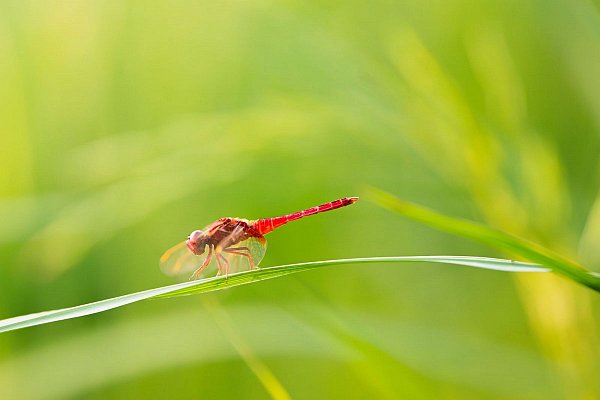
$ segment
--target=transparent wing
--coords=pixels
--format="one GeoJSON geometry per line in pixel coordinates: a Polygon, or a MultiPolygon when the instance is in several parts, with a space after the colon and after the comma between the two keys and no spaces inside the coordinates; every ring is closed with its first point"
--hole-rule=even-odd
{"type": "Polygon", "coordinates": [[[174,276],[192,273],[195,270],[203,263],[207,256],[207,252],[199,256],[191,252],[187,247],[185,241],[184,241],[167,250],[160,258],[160,267],[163,273],[170,276],[174,276]]]}
{"type": "Polygon", "coordinates": [[[230,274],[256,268],[260,263],[265,255],[267,242],[265,238],[261,236],[254,236],[221,250],[220,256],[224,259],[227,266],[227,272],[230,274]]]}

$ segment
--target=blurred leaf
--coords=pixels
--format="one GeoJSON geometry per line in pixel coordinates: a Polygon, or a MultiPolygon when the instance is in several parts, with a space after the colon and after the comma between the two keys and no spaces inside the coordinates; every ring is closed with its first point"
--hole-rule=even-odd
{"type": "Polygon", "coordinates": [[[388,356],[408,366],[426,376],[434,377],[439,380],[468,386],[509,399],[523,398],[558,399],[560,383],[552,380],[551,364],[546,364],[543,357],[534,352],[502,343],[467,332],[442,329],[438,326],[430,326],[395,320],[385,320],[374,315],[362,316],[357,313],[352,314],[348,313],[345,319],[355,335],[377,348],[388,356]]]}
{"type": "Polygon", "coordinates": [[[376,203],[392,210],[404,216],[431,226],[438,229],[481,242],[492,247],[514,254],[548,267],[572,280],[588,287],[596,291],[600,291],[600,276],[590,272],[578,264],[554,252],[528,240],[506,232],[465,220],[446,216],[421,206],[401,200],[390,194],[376,189],[370,189],[371,196],[376,203]]]}
{"type": "Polygon", "coordinates": [[[209,297],[204,297],[204,305],[211,315],[213,319],[224,335],[257,378],[273,400],[287,400],[291,399],[289,392],[273,372],[248,343],[237,327],[227,311],[225,311],[217,300],[209,297]]]}
{"type": "MultiPolygon", "coordinates": [[[[216,324],[212,322],[210,314],[197,304],[183,306],[142,317],[113,320],[89,330],[70,332],[47,341],[40,341],[27,348],[0,360],[0,398],[37,400],[62,399],[81,397],[88,398],[92,391],[143,377],[154,379],[157,373],[173,371],[176,376],[181,374],[181,368],[207,368],[212,371],[215,363],[236,360],[238,356],[216,324]],[[44,382],[44,384],[28,384],[28,382],[44,382]],[[89,368],[92,359],[94,368],[89,368]],[[74,380],[74,370],[78,376],[74,380]]],[[[249,305],[228,305],[227,312],[243,329],[244,336],[262,357],[281,357],[295,355],[346,362],[356,357],[351,350],[292,315],[272,305],[253,304],[249,305]],[[263,326],[277,320],[275,329],[264,330],[263,326]]],[[[194,381],[194,385],[207,392],[206,385],[217,385],[218,378],[209,374],[194,381]]],[[[180,393],[187,388],[177,386],[172,393],[180,393]]]]}
{"type": "Polygon", "coordinates": [[[584,228],[581,234],[578,246],[578,257],[590,266],[590,268],[597,271],[600,267],[600,254],[598,254],[597,247],[600,237],[600,195],[595,199],[593,204],[586,219],[584,228]]]}
{"type": "MultiPolygon", "coordinates": [[[[553,364],[537,352],[511,345],[466,331],[449,329],[439,322],[433,325],[407,320],[390,319],[369,311],[363,312],[352,309],[333,309],[329,306],[297,304],[287,304],[290,314],[302,316],[364,358],[372,358],[371,367],[380,373],[394,374],[396,381],[403,379],[401,375],[408,374],[408,382],[400,381],[405,385],[418,385],[423,376],[450,383],[463,385],[510,399],[560,399],[560,383],[553,378],[553,364]]],[[[439,398],[434,393],[425,393],[424,398],[439,398]]],[[[421,398],[417,392],[411,392],[409,398],[421,398]]],[[[390,382],[383,374],[383,382],[390,382]]],[[[484,398],[480,395],[474,398],[484,398]]]]}
{"type": "Polygon", "coordinates": [[[331,265],[348,264],[389,262],[428,262],[463,265],[472,267],[512,272],[545,272],[549,270],[538,265],[507,260],[477,257],[449,256],[404,256],[402,257],[378,257],[328,260],[284,265],[231,274],[227,277],[221,276],[171,285],[68,308],[31,314],[7,319],[0,321],[0,332],[13,330],[98,313],[139,301],[152,298],[162,298],[209,292],[246,284],[331,265]]]}
{"type": "MultiPolygon", "coordinates": [[[[533,350],[491,340],[473,333],[410,321],[401,321],[351,309],[340,311],[327,306],[302,303],[288,303],[284,309],[272,303],[228,304],[227,311],[255,351],[267,360],[296,356],[302,357],[302,367],[326,360],[337,360],[342,365],[359,362],[367,355],[376,356],[385,354],[386,360],[378,359],[379,367],[388,368],[399,380],[402,369],[408,367],[429,378],[474,388],[484,393],[512,399],[549,399],[560,398],[557,382],[547,361],[533,350]],[[321,325],[313,323],[313,317],[323,320],[321,325]],[[326,326],[337,325],[335,333],[326,326]],[[361,341],[358,347],[349,341],[361,341]]],[[[40,342],[0,361],[0,399],[58,399],[88,397],[94,390],[146,377],[152,381],[159,372],[170,371],[179,376],[182,367],[193,366],[196,374],[211,370],[217,362],[236,359],[235,351],[203,308],[193,305],[140,318],[125,318],[85,331],[54,338],[47,342],[40,342]],[[77,369],[77,379],[73,379],[73,369],[77,369]],[[93,368],[86,368],[94,359],[93,368]],[[44,385],[28,384],[43,381],[44,385]]],[[[208,377],[198,377],[194,384],[203,390],[216,379],[208,373],[208,377]]],[[[369,378],[361,374],[354,383],[369,378]]],[[[293,390],[303,384],[294,382],[293,390]]]]}

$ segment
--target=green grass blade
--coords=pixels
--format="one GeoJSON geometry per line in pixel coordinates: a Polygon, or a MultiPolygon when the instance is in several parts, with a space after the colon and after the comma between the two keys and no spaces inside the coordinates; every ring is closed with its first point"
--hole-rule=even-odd
{"type": "Polygon", "coordinates": [[[6,319],[0,321],[0,332],[8,331],[88,315],[105,311],[143,300],[154,298],[163,298],[200,293],[209,292],[283,276],[298,272],[334,265],[348,264],[398,262],[427,262],[462,265],[466,266],[510,272],[545,272],[549,269],[533,264],[492,258],[457,256],[402,256],[400,257],[379,257],[344,259],[319,261],[284,265],[231,274],[226,278],[222,276],[181,283],[125,295],[69,308],[43,312],[6,319]]]}
{"type": "Polygon", "coordinates": [[[438,229],[477,241],[498,249],[548,267],[553,271],[565,276],[596,291],[600,291],[600,278],[575,262],[564,257],[531,241],[503,231],[466,220],[447,216],[421,206],[401,200],[386,192],[376,189],[370,189],[370,197],[374,202],[403,216],[425,224],[438,229]]]}

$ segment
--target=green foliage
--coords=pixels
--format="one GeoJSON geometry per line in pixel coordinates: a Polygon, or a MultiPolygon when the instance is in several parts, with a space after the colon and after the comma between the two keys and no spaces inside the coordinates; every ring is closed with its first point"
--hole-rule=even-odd
{"type": "Polygon", "coordinates": [[[125,295],[88,304],[57,310],[43,312],[16,317],[0,321],[0,332],[8,331],[98,313],[146,299],[164,298],[209,292],[288,275],[294,273],[332,265],[368,263],[401,262],[430,262],[462,265],[479,268],[512,272],[545,272],[549,270],[538,265],[505,260],[476,257],[421,256],[413,257],[375,257],[356,259],[346,259],[311,262],[294,264],[265,268],[233,274],[227,277],[221,276],[182,283],[125,295]]]}
{"type": "Polygon", "coordinates": [[[155,267],[163,251],[219,217],[261,218],[284,214],[358,192],[364,186],[378,187],[401,198],[495,229],[493,234],[402,205],[403,212],[453,227],[455,234],[471,233],[473,242],[407,220],[363,199],[351,207],[297,221],[271,234],[263,265],[284,265],[303,261],[420,254],[476,255],[527,260],[551,267],[557,274],[506,274],[435,265],[424,267],[366,264],[314,270],[221,291],[161,301],[144,301],[111,312],[0,334],[0,399],[261,398],[277,392],[273,377],[291,398],[528,399],[592,399],[600,392],[600,296],[571,280],[593,283],[579,265],[600,272],[599,126],[600,14],[589,2],[558,0],[344,1],[177,1],[62,2],[4,0],[0,8],[0,319],[91,302],[173,283],[155,267]],[[245,344],[231,337],[204,304],[213,298],[245,344]],[[271,371],[261,376],[249,359],[271,371]]]}
{"type": "Polygon", "coordinates": [[[574,262],[563,257],[558,254],[535,243],[511,234],[465,220],[449,217],[420,206],[401,200],[387,193],[372,188],[370,192],[375,202],[396,212],[401,215],[431,226],[435,228],[478,241],[506,252],[549,267],[554,271],[596,291],[600,291],[600,276],[591,272],[574,262]]]}

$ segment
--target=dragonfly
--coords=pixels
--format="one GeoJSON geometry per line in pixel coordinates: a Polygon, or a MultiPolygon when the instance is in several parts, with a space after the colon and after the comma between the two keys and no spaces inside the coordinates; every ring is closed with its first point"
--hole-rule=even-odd
{"type": "Polygon", "coordinates": [[[264,256],[267,244],[265,235],[287,223],[308,216],[336,209],[350,205],[357,201],[359,197],[346,197],[334,201],[293,213],[277,217],[252,220],[226,217],[218,219],[201,230],[194,230],[185,240],[166,251],[160,259],[160,266],[162,271],[169,276],[181,275],[192,272],[190,280],[198,279],[207,269],[214,258],[217,266],[217,276],[223,275],[227,276],[231,270],[235,272],[257,268],[264,256]]]}

